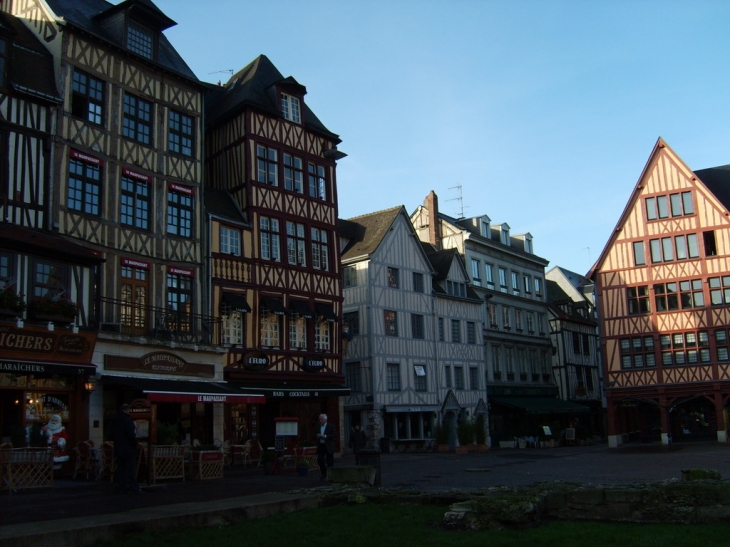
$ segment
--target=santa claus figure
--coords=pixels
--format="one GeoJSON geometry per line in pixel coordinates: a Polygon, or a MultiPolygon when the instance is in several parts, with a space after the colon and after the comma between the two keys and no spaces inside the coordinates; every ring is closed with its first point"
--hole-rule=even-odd
{"type": "Polygon", "coordinates": [[[54,468],[59,469],[62,463],[68,461],[69,457],[66,451],[68,436],[64,427],[60,416],[54,413],[50,418],[47,424],[41,428],[41,432],[47,436],[49,447],[54,448],[54,468]]]}

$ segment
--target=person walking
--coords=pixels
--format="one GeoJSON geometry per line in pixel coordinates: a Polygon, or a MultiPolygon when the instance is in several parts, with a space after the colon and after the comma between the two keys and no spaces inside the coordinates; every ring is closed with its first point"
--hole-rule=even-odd
{"type": "Polygon", "coordinates": [[[356,458],[356,465],[359,465],[359,459],[358,455],[361,449],[365,448],[367,444],[367,436],[365,432],[358,423],[353,428],[351,433],[349,446],[352,448],[356,458]]]}
{"type": "Polygon", "coordinates": [[[114,446],[114,455],[117,461],[117,468],[116,481],[118,493],[142,493],[136,478],[137,472],[138,444],[136,433],[136,427],[130,415],[130,408],[129,404],[123,404],[111,422],[111,436],[114,446]]]}
{"type": "Polygon", "coordinates": [[[320,480],[325,480],[327,477],[327,468],[334,466],[334,458],[336,431],[336,427],[328,422],[328,418],[326,414],[319,414],[319,431],[316,436],[317,440],[317,445],[318,463],[320,468],[321,474],[320,480]]]}

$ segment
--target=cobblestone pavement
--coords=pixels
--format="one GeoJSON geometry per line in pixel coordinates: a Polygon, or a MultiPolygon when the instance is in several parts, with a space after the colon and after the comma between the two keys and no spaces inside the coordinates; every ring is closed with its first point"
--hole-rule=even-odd
{"type": "MultiPolygon", "coordinates": [[[[473,453],[464,455],[431,453],[381,455],[382,487],[411,489],[429,492],[456,490],[470,491],[500,485],[519,486],[545,481],[563,481],[599,484],[624,484],[681,478],[681,470],[688,468],[718,469],[723,478],[730,478],[730,450],[727,445],[715,443],[686,443],[663,447],[659,445],[631,445],[611,450],[605,445],[543,449],[497,449],[484,453],[473,453]]],[[[320,480],[317,470],[304,477],[293,474],[264,475],[262,468],[235,466],[225,470],[223,479],[196,481],[171,481],[145,488],[144,495],[117,495],[111,483],[59,478],[52,489],[23,490],[12,494],[0,490],[0,526],[73,517],[98,515],[128,511],[133,508],[148,507],[190,502],[204,503],[208,501],[256,494],[318,488],[329,484],[320,480]]],[[[336,459],[336,465],[354,465],[354,457],[350,455],[336,459]]]]}

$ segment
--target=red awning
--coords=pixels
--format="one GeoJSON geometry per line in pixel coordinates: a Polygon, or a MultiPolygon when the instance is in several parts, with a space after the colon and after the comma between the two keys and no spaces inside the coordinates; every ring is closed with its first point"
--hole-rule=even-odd
{"type": "Polygon", "coordinates": [[[151,402],[204,403],[245,403],[264,404],[266,400],[264,394],[249,390],[244,391],[224,382],[187,381],[181,380],[169,380],[133,377],[105,376],[101,377],[105,385],[122,385],[142,391],[151,402]]]}
{"type": "Polygon", "coordinates": [[[262,395],[231,394],[209,393],[185,393],[145,391],[148,399],[152,402],[169,402],[188,403],[207,402],[214,403],[218,402],[227,403],[242,403],[265,404],[265,397],[262,395]]]}

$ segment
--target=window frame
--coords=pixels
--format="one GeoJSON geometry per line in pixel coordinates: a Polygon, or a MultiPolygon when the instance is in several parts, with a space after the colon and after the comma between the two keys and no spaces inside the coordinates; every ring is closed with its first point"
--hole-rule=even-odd
{"type": "Polygon", "coordinates": [[[330,271],[330,260],[329,245],[328,230],[311,227],[311,239],[312,267],[317,270],[326,271],[330,271]]]}
{"type": "Polygon", "coordinates": [[[308,165],[308,196],[311,198],[323,200],[323,201],[327,199],[326,183],[326,170],[323,166],[309,162],[308,165]]]}
{"type": "Polygon", "coordinates": [[[195,205],[193,189],[174,184],[169,184],[167,191],[166,220],[166,233],[172,236],[181,237],[189,239],[194,237],[195,213],[194,205],[195,205]]]}
{"type": "Polygon", "coordinates": [[[259,240],[260,248],[259,257],[263,260],[268,260],[276,262],[281,262],[280,231],[279,229],[280,223],[278,218],[266,216],[259,216],[259,240]]]}
{"type": "Polygon", "coordinates": [[[106,84],[103,80],[99,79],[80,69],[73,67],[71,96],[72,94],[71,115],[77,118],[101,127],[105,125],[106,84]]]}
{"type": "Polygon", "coordinates": [[[168,152],[178,155],[190,158],[194,158],[195,142],[195,117],[176,110],[170,109],[168,113],[168,152]]]}
{"type": "Polygon", "coordinates": [[[151,177],[139,174],[123,168],[120,184],[120,224],[132,228],[147,231],[149,231],[152,199],[150,193],[151,177]]]}
{"type": "Polygon", "coordinates": [[[425,339],[425,328],[424,315],[411,313],[411,332],[412,338],[421,340],[425,339]]]}
{"type": "Polygon", "coordinates": [[[72,150],[69,157],[66,205],[70,211],[97,217],[101,215],[103,172],[103,160],[72,150]]]}
{"type": "Polygon", "coordinates": [[[261,144],[256,144],[256,181],[262,184],[278,187],[278,150],[261,144]]]}
{"type": "Polygon", "coordinates": [[[384,330],[385,336],[398,337],[397,313],[395,310],[391,310],[383,309],[384,330]]]}
{"type": "Polygon", "coordinates": [[[299,98],[282,92],[281,97],[282,116],[287,120],[300,125],[302,121],[301,114],[301,102],[299,98]]]}
{"type": "Polygon", "coordinates": [[[236,256],[241,256],[241,231],[221,224],[219,231],[219,245],[221,253],[236,256]]]}
{"type": "Polygon", "coordinates": [[[286,220],[285,223],[286,236],[287,256],[287,262],[293,265],[303,267],[307,267],[306,248],[306,228],[304,224],[286,220]]]}
{"type": "Polygon", "coordinates": [[[127,25],[126,36],[126,46],[130,51],[150,60],[155,60],[156,54],[156,45],[157,41],[155,32],[149,28],[135,20],[130,20],[127,25]]]}
{"type": "Polygon", "coordinates": [[[125,91],[123,97],[122,120],[122,136],[127,139],[131,140],[144,145],[149,145],[153,144],[153,134],[154,104],[150,101],[141,98],[134,94],[125,91]]]}
{"type": "Polygon", "coordinates": [[[386,378],[387,384],[386,384],[388,392],[401,392],[400,363],[386,363],[386,378]]]}

